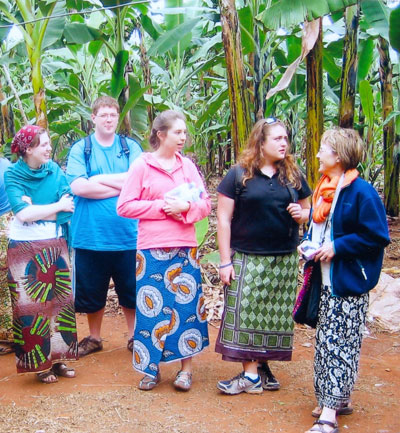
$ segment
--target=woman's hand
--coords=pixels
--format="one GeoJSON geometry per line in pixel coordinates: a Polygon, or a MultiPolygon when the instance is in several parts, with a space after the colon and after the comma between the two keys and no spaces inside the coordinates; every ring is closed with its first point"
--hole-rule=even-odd
{"type": "Polygon", "coordinates": [[[219,273],[220,279],[224,284],[230,285],[231,280],[235,279],[235,273],[233,265],[229,265],[231,266],[224,267],[221,269],[219,269],[219,273]]]}
{"type": "Polygon", "coordinates": [[[66,194],[62,196],[58,202],[60,209],[59,211],[69,212],[73,212],[74,210],[74,202],[73,198],[70,194],[66,194]]]}
{"type": "Polygon", "coordinates": [[[292,218],[296,220],[301,218],[302,216],[302,208],[300,204],[296,203],[290,203],[288,207],[287,206],[287,211],[288,211],[292,218]]]}
{"type": "Polygon", "coordinates": [[[163,211],[169,216],[173,217],[179,217],[181,220],[180,214],[189,210],[190,206],[189,202],[174,198],[166,198],[164,201],[163,211]]]}
{"type": "Polygon", "coordinates": [[[290,203],[286,209],[294,220],[299,224],[305,223],[309,219],[310,207],[310,203],[308,198],[304,198],[306,199],[300,199],[296,202],[290,203]]]}
{"type": "Polygon", "coordinates": [[[329,242],[324,242],[324,244],[318,249],[314,259],[316,261],[320,260],[322,262],[328,262],[332,260],[332,259],[335,255],[334,247],[332,242],[328,241],[329,242]]]}

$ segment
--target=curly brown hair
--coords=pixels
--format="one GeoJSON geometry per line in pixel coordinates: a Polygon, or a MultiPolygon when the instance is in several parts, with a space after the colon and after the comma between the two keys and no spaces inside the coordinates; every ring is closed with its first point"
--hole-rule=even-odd
{"type": "MultiPolygon", "coordinates": [[[[270,118],[268,119],[262,119],[256,122],[247,141],[246,146],[239,157],[238,162],[244,169],[245,173],[243,179],[243,184],[244,186],[246,181],[254,177],[256,170],[260,170],[262,162],[262,150],[261,148],[267,138],[270,129],[278,125],[283,127],[287,132],[287,129],[283,122],[274,118],[270,118]]],[[[287,151],[284,159],[276,163],[276,167],[278,172],[278,179],[283,186],[289,183],[296,189],[301,188],[301,172],[295,161],[295,157],[287,151]]]]}

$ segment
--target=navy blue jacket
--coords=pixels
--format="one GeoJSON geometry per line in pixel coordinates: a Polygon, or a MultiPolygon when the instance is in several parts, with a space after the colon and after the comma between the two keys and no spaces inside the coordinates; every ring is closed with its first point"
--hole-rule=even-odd
{"type": "Polygon", "coordinates": [[[333,214],[331,235],[334,247],[335,255],[331,263],[330,274],[332,286],[332,295],[337,296],[345,296],[360,295],[374,288],[379,279],[383,260],[384,249],[390,242],[387,221],[384,207],[380,198],[375,189],[363,179],[359,178],[342,189],[339,195],[333,214]]]}

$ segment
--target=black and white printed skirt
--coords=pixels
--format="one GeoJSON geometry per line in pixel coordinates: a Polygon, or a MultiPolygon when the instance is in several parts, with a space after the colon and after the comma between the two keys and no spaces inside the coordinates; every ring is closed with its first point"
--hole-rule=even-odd
{"type": "Polygon", "coordinates": [[[348,403],[357,377],[361,346],[369,300],[368,293],[360,296],[338,297],[332,296],[330,286],[323,286],[321,296],[319,318],[316,330],[316,342],[314,364],[314,383],[315,393],[319,406],[337,409],[348,403]]]}

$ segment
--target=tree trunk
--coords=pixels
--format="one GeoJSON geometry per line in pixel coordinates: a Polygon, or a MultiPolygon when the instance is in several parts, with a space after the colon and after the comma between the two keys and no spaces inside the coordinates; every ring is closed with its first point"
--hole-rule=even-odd
{"type": "MultiPolygon", "coordinates": [[[[253,78],[254,82],[254,114],[257,121],[264,117],[265,105],[265,96],[263,90],[263,86],[261,85],[261,81],[263,76],[262,63],[260,57],[260,50],[256,49],[253,58],[253,66],[254,74],[253,78]]],[[[256,45],[259,46],[260,43],[259,38],[259,29],[256,23],[254,26],[254,40],[256,45]]]]}
{"type": "Polygon", "coordinates": [[[41,68],[41,64],[40,51],[38,52],[34,52],[29,58],[31,65],[31,78],[33,91],[34,109],[35,107],[36,124],[46,129],[48,128],[47,111],[45,96],[45,89],[42,74],[41,68]]]}
{"type": "Polygon", "coordinates": [[[229,94],[232,128],[231,127],[234,158],[236,160],[249,135],[251,127],[251,122],[249,102],[245,76],[245,72],[242,54],[240,31],[239,22],[234,0],[219,0],[221,15],[222,35],[225,53],[229,94]]]}
{"type": "Polygon", "coordinates": [[[358,1],[357,5],[348,7],[345,13],[346,32],[344,40],[343,61],[341,84],[341,91],[339,111],[339,126],[346,128],[352,128],[354,123],[354,117],[355,95],[358,61],[358,55],[357,51],[358,45],[357,39],[359,22],[360,8],[360,1],[358,1]]]}
{"type": "Polygon", "coordinates": [[[307,73],[307,98],[306,145],[307,181],[313,190],[319,180],[318,163],[316,156],[318,151],[323,130],[323,79],[322,56],[323,47],[322,44],[322,21],[320,18],[319,29],[319,33],[318,38],[313,48],[306,57],[307,73]]]}
{"type": "MultiPolygon", "coordinates": [[[[121,124],[120,126],[119,133],[127,136],[131,136],[132,130],[130,118],[130,112],[127,112],[123,119],[121,124]]],[[[126,104],[129,98],[129,87],[127,86],[122,90],[120,95],[118,99],[118,101],[120,108],[121,112],[123,108],[126,104]]]]}
{"type": "MultiPolygon", "coordinates": [[[[399,216],[399,157],[398,153],[394,153],[394,148],[398,149],[398,136],[396,146],[395,127],[394,118],[383,127],[383,148],[384,170],[384,201],[387,214],[391,216],[399,216]]],[[[383,111],[383,120],[385,120],[394,109],[393,98],[393,88],[392,83],[393,75],[389,52],[389,44],[384,38],[379,37],[378,49],[380,58],[380,65],[379,69],[383,111]]]]}
{"type": "MultiPolygon", "coordinates": [[[[14,111],[10,110],[7,104],[1,104],[1,116],[0,145],[4,145],[8,140],[13,138],[15,134],[15,130],[13,112],[14,111]]],[[[0,102],[4,101],[6,98],[3,92],[2,86],[0,82],[0,102]]]]}
{"type": "MultiPolygon", "coordinates": [[[[143,77],[145,86],[149,86],[149,89],[145,92],[152,95],[153,91],[152,88],[151,75],[149,63],[149,60],[144,42],[143,31],[142,27],[140,25],[140,60],[141,66],[143,73],[143,77]]],[[[149,125],[152,125],[153,121],[155,117],[154,109],[152,103],[147,106],[147,111],[148,115],[149,125]]]]}

